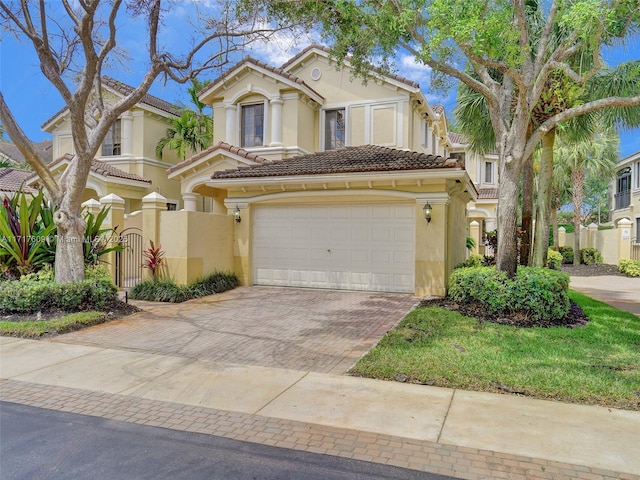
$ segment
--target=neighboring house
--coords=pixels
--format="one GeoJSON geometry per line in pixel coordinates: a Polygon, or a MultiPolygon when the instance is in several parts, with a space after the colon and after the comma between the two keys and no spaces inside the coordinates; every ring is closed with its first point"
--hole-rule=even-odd
{"type": "Polygon", "coordinates": [[[487,232],[495,230],[497,226],[498,186],[498,153],[479,154],[468,150],[468,142],[464,135],[449,131],[449,156],[463,161],[467,171],[478,192],[477,200],[468,203],[468,223],[477,222],[478,238],[474,238],[477,243],[477,251],[484,253],[481,246],[487,232]]]}
{"type": "Polygon", "coordinates": [[[612,211],[612,220],[615,225],[624,217],[632,222],[632,235],[635,239],[635,243],[640,243],[640,151],[620,160],[616,167],[616,174],[612,182],[611,189],[613,194],[612,211]]]}
{"type": "MultiPolygon", "coordinates": [[[[36,190],[28,185],[28,181],[34,175],[33,171],[23,169],[26,164],[26,160],[22,154],[14,144],[10,142],[0,141],[0,160],[15,166],[0,169],[0,197],[11,196],[21,189],[26,192],[35,192],[36,190]]],[[[43,141],[34,143],[34,147],[38,155],[43,162],[50,163],[52,159],[52,141],[43,141]]]]}
{"type": "MultiPolygon", "coordinates": [[[[10,142],[0,141],[0,161],[4,160],[4,161],[12,163],[17,166],[26,164],[26,160],[22,154],[14,144],[10,142]]],[[[35,150],[41,160],[45,163],[50,163],[53,159],[53,143],[50,139],[45,141],[37,142],[33,144],[35,150]]]]}
{"type": "Polygon", "coordinates": [[[36,191],[36,190],[26,184],[27,180],[33,176],[33,172],[31,171],[23,170],[15,168],[2,168],[0,171],[0,198],[11,197],[17,192],[21,190],[25,192],[32,193],[36,191]]]}
{"type": "MultiPolygon", "coordinates": [[[[398,76],[375,73],[366,85],[353,78],[348,64],[337,70],[324,47],[310,46],[278,69],[247,57],[200,92],[199,99],[214,108],[214,146],[166,170],[170,179],[179,180],[185,212],[203,211],[234,215],[232,267],[243,284],[274,285],[417,293],[421,295],[445,295],[449,271],[466,257],[467,202],[477,200],[477,192],[465,168],[465,158],[448,158],[454,147],[463,150],[463,145],[452,141],[447,131],[443,107],[430,107],[418,84],[398,76]]],[[[185,265],[196,258],[180,258],[177,246],[166,254],[170,264],[185,265]]],[[[182,282],[204,272],[194,267],[193,272],[184,270],[182,282]]],[[[210,255],[217,251],[212,243],[210,255]]]]}
{"type": "MultiPolygon", "coordinates": [[[[141,210],[141,198],[151,192],[157,192],[167,198],[167,207],[174,210],[180,208],[180,188],[178,183],[168,179],[165,170],[177,162],[177,157],[173,152],[167,151],[161,160],[157,160],[155,152],[157,143],[165,134],[168,126],[167,119],[181,115],[177,107],[152,95],[146,95],[138,104],[118,118],[107,135],[92,165],[87,184],[84,200],[100,198],[109,194],[115,194],[125,200],[124,208],[126,213],[141,210]]],[[[44,123],[41,129],[53,135],[52,155],[55,159],[50,165],[55,175],[61,175],[73,156],[74,149],[68,108],[63,108],[44,123]]],[[[131,92],[133,88],[105,75],[102,79],[103,91],[103,100],[107,103],[114,102],[131,92]]],[[[29,180],[31,185],[38,185],[38,177],[29,180]]]]}

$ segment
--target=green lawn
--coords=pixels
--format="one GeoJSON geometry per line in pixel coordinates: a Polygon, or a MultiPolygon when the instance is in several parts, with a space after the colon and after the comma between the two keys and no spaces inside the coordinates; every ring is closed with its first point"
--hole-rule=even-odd
{"type": "Polygon", "coordinates": [[[444,309],[431,307],[415,309],[351,370],[352,374],[381,379],[392,379],[399,374],[407,375],[409,382],[424,383],[445,387],[484,391],[507,391],[522,392],[532,397],[586,404],[596,404],[632,410],[640,410],[640,318],[573,291],[569,293],[572,300],[579,304],[591,320],[586,326],[575,328],[539,328],[523,329],[479,321],[444,309]]]}
{"type": "Polygon", "coordinates": [[[0,321],[0,335],[21,337],[26,338],[38,338],[46,335],[67,333],[73,331],[89,326],[105,322],[109,317],[107,313],[96,311],[89,311],[63,315],[59,317],[45,320],[21,321],[0,321]]]}

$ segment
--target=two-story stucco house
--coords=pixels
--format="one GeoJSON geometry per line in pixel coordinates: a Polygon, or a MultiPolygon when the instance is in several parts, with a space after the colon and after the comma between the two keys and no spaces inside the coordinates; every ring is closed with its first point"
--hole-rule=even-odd
{"type": "Polygon", "coordinates": [[[632,233],[635,243],[640,243],[640,152],[636,152],[620,160],[616,167],[616,174],[611,186],[612,196],[612,220],[616,225],[624,217],[632,222],[632,233]]]}
{"type": "Polygon", "coordinates": [[[448,272],[465,259],[466,217],[467,202],[477,200],[477,192],[464,165],[464,155],[448,158],[454,146],[463,151],[463,144],[450,141],[442,107],[432,108],[416,83],[398,76],[374,73],[366,84],[352,77],[348,64],[337,70],[325,48],[312,45],[278,68],[247,57],[201,91],[198,98],[214,108],[214,146],[168,169],[168,177],[179,182],[185,211],[221,213],[234,216],[232,267],[244,284],[300,286],[445,295],[448,272]]]}
{"type": "MultiPolygon", "coordinates": [[[[158,142],[165,134],[167,127],[167,119],[181,115],[176,106],[151,95],[146,95],[136,106],[124,114],[116,121],[105,139],[91,168],[84,199],[98,199],[109,194],[119,195],[125,202],[124,208],[127,213],[142,209],[141,198],[151,192],[161,193],[167,200],[168,209],[177,209],[180,205],[180,189],[177,183],[168,179],[165,170],[178,162],[174,153],[168,151],[162,160],[157,160],[155,150],[158,142]]],[[[49,165],[55,175],[61,175],[72,158],[74,151],[68,108],[64,108],[43,123],[42,129],[53,136],[52,155],[54,159],[49,165]]],[[[131,87],[105,75],[102,79],[103,91],[103,100],[107,103],[113,102],[132,91],[131,87]]],[[[39,180],[35,177],[30,180],[31,185],[36,185],[39,180]]]]}

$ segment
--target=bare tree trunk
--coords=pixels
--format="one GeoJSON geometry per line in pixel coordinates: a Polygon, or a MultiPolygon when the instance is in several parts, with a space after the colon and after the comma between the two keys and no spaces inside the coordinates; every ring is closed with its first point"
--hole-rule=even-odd
{"type": "Polygon", "coordinates": [[[557,210],[558,206],[554,203],[551,210],[552,229],[553,237],[553,246],[554,250],[559,251],[558,225],[557,210]]]}
{"type": "Polygon", "coordinates": [[[498,270],[503,271],[511,278],[515,275],[517,268],[517,243],[516,239],[517,225],[517,201],[513,201],[517,198],[519,186],[520,172],[512,162],[501,168],[498,211],[498,243],[496,255],[496,266],[498,270]]]}
{"type": "Polygon", "coordinates": [[[523,234],[521,239],[520,254],[520,265],[529,265],[532,235],[533,205],[533,184],[534,180],[533,161],[533,157],[529,157],[529,159],[525,162],[523,170],[522,179],[522,230],[523,234]]]}
{"type": "Polygon", "coordinates": [[[538,179],[538,187],[537,206],[533,258],[532,266],[537,267],[544,267],[546,263],[549,244],[549,227],[551,204],[551,199],[553,176],[553,149],[555,141],[555,129],[553,129],[542,136],[542,141],[541,164],[538,179]]]}
{"type": "Polygon", "coordinates": [[[583,200],[584,178],[584,170],[580,168],[572,169],[571,178],[573,194],[573,210],[574,216],[573,220],[574,228],[574,265],[580,265],[580,240],[581,218],[581,211],[583,200]]]}
{"type": "Polygon", "coordinates": [[[84,279],[84,262],[83,245],[86,223],[80,215],[61,208],[54,213],[54,220],[57,226],[57,241],[55,261],[55,277],[57,282],[62,283],[74,281],[79,281],[84,279]]]}

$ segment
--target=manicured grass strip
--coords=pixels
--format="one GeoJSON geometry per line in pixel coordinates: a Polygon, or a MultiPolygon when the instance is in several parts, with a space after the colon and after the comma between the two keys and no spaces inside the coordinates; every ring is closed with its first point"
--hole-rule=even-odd
{"type": "Polygon", "coordinates": [[[102,323],[108,319],[108,314],[104,312],[93,311],[68,314],[60,317],[47,320],[41,320],[14,322],[8,321],[0,321],[0,335],[21,337],[24,338],[35,338],[53,334],[60,334],[78,330],[85,327],[102,323]]]}
{"type": "Polygon", "coordinates": [[[640,318],[609,306],[571,290],[570,297],[583,308],[590,320],[587,325],[572,329],[559,327],[525,329],[479,321],[436,307],[419,308],[413,311],[352,369],[351,373],[379,379],[393,379],[397,374],[407,375],[408,381],[469,390],[521,392],[529,396],[585,404],[596,404],[640,411],[640,318]]]}

